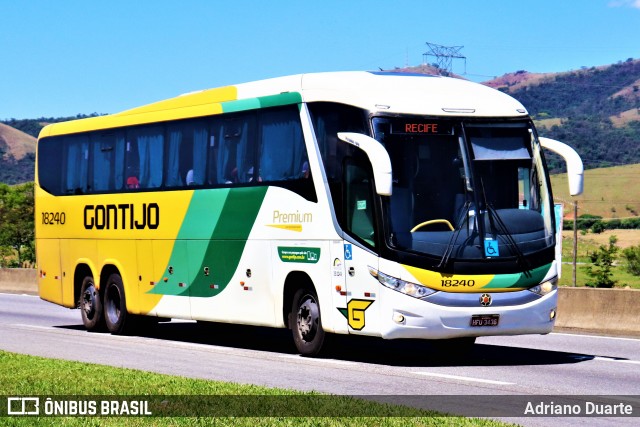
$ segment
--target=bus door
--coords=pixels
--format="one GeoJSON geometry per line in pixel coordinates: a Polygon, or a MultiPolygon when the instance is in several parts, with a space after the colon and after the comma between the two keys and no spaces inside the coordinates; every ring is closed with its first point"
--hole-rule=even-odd
{"type": "Polygon", "coordinates": [[[350,333],[360,333],[368,335],[375,335],[379,333],[379,307],[377,303],[379,282],[370,273],[370,267],[378,271],[379,256],[375,253],[377,237],[376,222],[375,193],[370,164],[346,160],[344,170],[345,177],[344,206],[344,226],[349,237],[344,241],[344,258],[346,290],[347,294],[346,309],[343,313],[347,319],[350,333]]]}

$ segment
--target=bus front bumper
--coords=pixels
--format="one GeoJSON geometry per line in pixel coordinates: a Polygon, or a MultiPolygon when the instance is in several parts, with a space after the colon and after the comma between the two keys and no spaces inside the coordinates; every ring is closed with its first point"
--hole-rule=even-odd
{"type": "MultiPolygon", "coordinates": [[[[381,327],[381,336],[386,339],[410,338],[423,339],[443,339],[486,336],[532,334],[546,334],[552,331],[555,322],[557,305],[557,289],[545,295],[521,304],[510,305],[482,306],[480,302],[481,294],[465,294],[466,306],[446,306],[411,297],[389,289],[382,289],[380,301],[381,327]],[[491,326],[482,326],[483,323],[492,324],[491,326]]],[[[491,298],[500,300],[501,295],[488,293],[491,298]]],[[[530,292],[525,290],[522,295],[530,292]]]]}

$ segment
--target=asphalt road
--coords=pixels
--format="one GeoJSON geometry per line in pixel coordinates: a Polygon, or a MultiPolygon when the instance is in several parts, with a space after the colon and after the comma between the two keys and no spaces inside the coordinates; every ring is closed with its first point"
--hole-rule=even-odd
{"type": "MultiPolygon", "coordinates": [[[[422,342],[393,341],[356,337],[339,337],[326,357],[314,359],[300,357],[296,354],[288,331],[244,326],[219,326],[208,328],[192,322],[173,322],[161,324],[153,330],[137,336],[114,336],[104,333],[88,333],[83,329],[79,310],[71,310],[45,302],[34,296],[0,294],[0,349],[12,352],[131,368],[189,377],[327,393],[364,396],[378,395],[393,397],[415,406],[432,407],[429,402],[445,395],[461,395],[466,409],[478,406],[481,413],[486,400],[474,400],[473,396],[487,396],[499,406],[500,396],[523,395],[531,397],[533,403],[550,403],[547,396],[578,395],[632,396],[638,413],[640,405],[640,339],[554,333],[545,336],[491,337],[479,338],[471,351],[454,357],[438,355],[434,347],[422,342]]],[[[578,422],[584,426],[619,425],[637,425],[639,413],[632,418],[508,418],[504,420],[525,425],[574,425],[578,422]]]]}

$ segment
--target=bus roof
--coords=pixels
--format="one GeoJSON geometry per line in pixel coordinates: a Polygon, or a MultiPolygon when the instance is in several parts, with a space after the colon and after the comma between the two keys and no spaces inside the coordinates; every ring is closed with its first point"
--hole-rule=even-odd
{"type": "Polygon", "coordinates": [[[352,105],[373,112],[402,113],[435,116],[468,117],[522,117],[527,115],[525,108],[515,99],[503,93],[480,84],[460,79],[426,75],[389,72],[327,72],[288,76],[199,91],[124,111],[116,114],[53,124],[46,127],[40,132],[40,137],[57,135],[124,126],[211,115],[294,103],[326,101],[352,105]]]}

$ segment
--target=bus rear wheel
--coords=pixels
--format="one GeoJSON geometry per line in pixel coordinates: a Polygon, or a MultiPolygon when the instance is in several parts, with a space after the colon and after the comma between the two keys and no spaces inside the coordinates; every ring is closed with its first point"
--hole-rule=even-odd
{"type": "Polygon", "coordinates": [[[302,356],[314,356],[320,353],[325,340],[325,333],[323,329],[320,314],[320,309],[317,296],[315,292],[309,289],[301,288],[295,294],[293,300],[292,308],[289,319],[289,324],[292,330],[293,339],[297,349],[302,356]]]}
{"type": "Polygon", "coordinates": [[[122,279],[118,273],[112,273],[108,279],[104,291],[104,315],[107,328],[112,334],[121,334],[125,333],[125,328],[127,324],[128,315],[126,307],[126,299],[122,279]]]}
{"type": "Polygon", "coordinates": [[[83,280],[80,293],[80,299],[79,304],[81,311],[82,320],[85,327],[88,331],[93,332],[104,330],[105,324],[102,300],[101,299],[100,294],[96,287],[92,276],[86,276],[83,280]]]}

